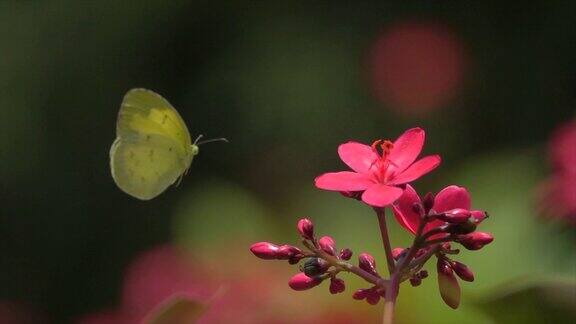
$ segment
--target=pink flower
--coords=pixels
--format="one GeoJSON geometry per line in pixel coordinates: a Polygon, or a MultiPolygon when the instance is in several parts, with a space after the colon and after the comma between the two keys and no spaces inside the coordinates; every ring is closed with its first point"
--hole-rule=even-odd
{"type": "MultiPolygon", "coordinates": [[[[396,218],[403,227],[415,235],[421,220],[421,215],[414,210],[414,205],[422,203],[420,198],[412,186],[407,185],[404,193],[393,205],[393,211],[396,218]]],[[[440,213],[465,210],[469,211],[471,207],[471,199],[467,190],[462,187],[452,185],[443,189],[435,196],[431,210],[431,213],[440,213]]],[[[446,223],[441,220],[437,219],[429,222],[425,227],[423,233],[446,223]]],[[[470,215],[475,218],[478,223],[482,221],[486,216],[485,212],[477,210],[471,210],[470,215]]],[[[432,236],[432,238],[441,237],[443,234],[432,236]]]]}
{"type": "Polygon", "coordinates": [[[344,192],[363,192],[361,198],[366,204],[376,207],[383,207],[389,205],[398,199],[403,193],[402,185],[415,180],[436,168],[442,159],[437,155],[427,156],[415,162],[422,149],[425,138],[425,132],[420,128],[411,128],[404,133],[394,142],[377,140],[370,146],[355,142],[345,143],[339,146],[338,153],[340,157],[353,171],[346,171],[327,173],[321,175],[315,179],[315,186],[321,189],[344,192]],[[378,145],[381,149],[382,153],[377,152],[378,145]]]}

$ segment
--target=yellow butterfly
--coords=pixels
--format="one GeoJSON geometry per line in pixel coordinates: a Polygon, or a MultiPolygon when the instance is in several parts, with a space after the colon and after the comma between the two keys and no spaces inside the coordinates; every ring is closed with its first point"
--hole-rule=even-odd
{"type": "Polygon", "coordinates": [[[150,90],[144,89],[132,89],[125,94],[118,116],[116,131],[117,136],[110,149],[110,164],[112,176],[118,187],[128,194],[142,200],[149,200],[159,195],[169,186],[186,174],[195,155],[199,153],[199,145],[206,142],[226,139],[216,139],[198,143],[201,135],[193,143],[185,123],[174,107],[168,101],[158,94],[150,90]]]}

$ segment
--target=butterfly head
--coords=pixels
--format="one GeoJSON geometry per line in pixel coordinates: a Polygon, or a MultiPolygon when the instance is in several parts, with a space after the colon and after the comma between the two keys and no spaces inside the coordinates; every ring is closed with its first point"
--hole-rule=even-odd
{"type": "Polygon", "coordinates": [[[197,155],[199,152],[199,146],[195,144],[192,144],[190,148],[190,154],[193,156],[197,155]]]}

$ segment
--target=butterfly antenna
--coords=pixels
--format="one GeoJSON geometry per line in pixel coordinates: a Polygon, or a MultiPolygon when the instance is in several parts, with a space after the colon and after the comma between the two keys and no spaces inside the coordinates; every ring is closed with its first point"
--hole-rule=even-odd
{"type": "Polygon", "coordinates": [[[203,141],[197,143],[197,145],[200,145],[212,142],[224,142],[228,143],[229,141],[225,138],[213,138],[215,139],[211,139],[203,141]]]}
{"type": "Polygon", "coordinates": [[[201,134],[194,140],[193,144],[195,145],[198,144],[199,140],[203,138],[204,136],[205,135],[201,134]]]}

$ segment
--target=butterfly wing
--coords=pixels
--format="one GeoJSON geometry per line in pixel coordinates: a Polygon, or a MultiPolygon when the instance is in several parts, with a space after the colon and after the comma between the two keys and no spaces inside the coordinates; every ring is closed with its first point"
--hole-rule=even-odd
{"type": "Polygon", "coordinates": [[[110,159],[112,175],[115,182],[124,192],[142,200],[148,200],[157,196],[178,179],[190,166],[193,156],[181,148],[179,143],[171,138],[156,134],[146,134],[144,135],[121,137],[117,138],[113,144],[110,153],[110,159]]]}
{"type": "Polygon", "coordinates": [[[137,135],[144,135],[153,134],[162,135],[179,143],[187,151],[191,144],[191,138],[185,123],[177,111],[168,101],[158,94],[150,90],[138,88],[127,92],[122,102],[118,117],[117,126],[117,135],[119,138],[137,135]]]}
{"type": "Polygon", "coordinates": [[[189,167],[193,157],[192,143],[189,132],[182,118],[171,104],[159,94],[147,89],[132,89],[124,96],[118,116],[117,127],[117,137],[110,151],[110,161],[112,175],[117,185],[125,192],[137,198],[144,200],[152,199],[161,193],[178,179],[189,167]]]}

